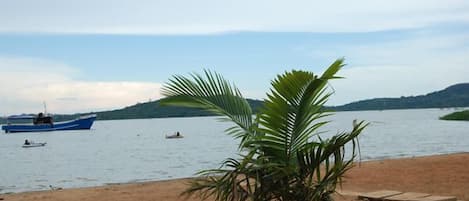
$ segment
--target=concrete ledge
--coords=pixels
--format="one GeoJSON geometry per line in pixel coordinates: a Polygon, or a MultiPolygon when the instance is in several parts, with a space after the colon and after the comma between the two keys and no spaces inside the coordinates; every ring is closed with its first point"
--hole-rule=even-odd
{"type": "Polygon", "coordinates": [[[384,198],[384,200],[389,201],[409,201],[414,200],[416,199],[430,196],[430,194],[425,193],[407,192],[401,194],[389,197],[384,198]]]}
{"type": "Polygon", "coordinates": [[[452,196],[437,196],[433,195],[431,196],[420,198],[410,200],[412,201],[457,201],[456,197],[452,196]]]}
{"type": "Polygon", "coordinates": [[[393,196],[398,195],[403,193],[398,191],[384,190],[380,190],[382,191],[377,191],[373,192],[365,193],[358,195],[358,199],[366,200],[375,201],[383,200],[384,198],[393,196]]]}

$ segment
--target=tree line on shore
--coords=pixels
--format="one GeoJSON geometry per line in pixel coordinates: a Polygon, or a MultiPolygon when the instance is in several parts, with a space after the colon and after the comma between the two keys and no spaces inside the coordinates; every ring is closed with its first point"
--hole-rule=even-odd
{"type": "MultiPolygon", "coordinates": [[[[469,107],[469,83],[463,83],[449,86],[443,90],[437,91],[424,95],[412,96],[396,98],[377,98],[366,100],[362,100],[339,106],[324,106],[324,109],[335,111],[350,111],[373,110],[406,109],[429,108],[460,108],[469,107]]],[[[54,114],[54,121],[60,121],[73,119],[79,116],[93,113],[97,114],[97,120],[137,119],[150,118],[190,117],[201,116],[212,116],[215,114],[195,108],[177,107],[160,107],[160,100],[143,103],[140,103],[120,109],[106,111],[85,113],[86,114],[54,114]]],[[[257,112],[264,102],[260,100],[246,99],[254,112],[257,112]]],[[[456,119],[469,119],[467,113],[458,114],[456,119]]],[[[442,119],[452,120],[454,116],[442,117],[442,119]]],[[[6,122],[6,118],[0,118],[2,124],[6,122]]]]}

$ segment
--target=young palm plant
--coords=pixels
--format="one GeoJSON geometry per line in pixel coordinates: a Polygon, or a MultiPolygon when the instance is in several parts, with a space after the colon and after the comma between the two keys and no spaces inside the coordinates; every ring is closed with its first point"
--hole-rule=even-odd
{"type": "Polygon", "coordinates": [[[259,112],[253,115],[251,108],[238,89],[223,78],[218,74],[205,70],[205,77],[194,73],[189,77],[175,76],[165,85],[161,92],[168,97],[160,102],[164,105],[184,106],[204,109],[219,115],[222,120],[234,122],[234,126],[225,131],[240,140],[239,151],[239,158],[229,158],[225,160],[220,168],[207,170],[199,172],[199,176],[191,182],[191,186],[187,189],[186,194],[199,193],[203,199],[212,197],[219,201],[242,201],[246,200],[257,201],[275,200],[284,201],[298,201],[302,200],[321,201],[331,200],[331,196],[346,171],[352,167],[353,161],[357,154],[358,146],[357,138],[367,124],[363,122],[354,123],[351,131],[339,133],[327,139],[319,137],[321,127],[329,122],[322,118],[331,114],[322,107],[331,94],[327,92],[327,84],[329,80],[339,78],[335,76],[343,65],[343,58],[332,63],[324,73],[319,77],[311,72],[293,70],[277,76],[272,82],[272,88],[259,112]],[[349,142],[347,148],[352,150],[350,156],[345,156],[346,146],[349,142]]]}

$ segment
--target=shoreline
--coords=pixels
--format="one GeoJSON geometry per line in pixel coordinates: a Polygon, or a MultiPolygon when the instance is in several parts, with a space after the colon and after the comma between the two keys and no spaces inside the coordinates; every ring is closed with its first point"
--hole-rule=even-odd
{"type": "MultiPolygon", "coordinates": [[[[187,177],[181,177],[169,178],[159,179],[155,180],[147,179],[132,180],[124,182],[112,182],[95,185],[83,186],[71,187],[53,186],[63,189],[79,189],[94,188],[108,186],[120,185],[135,184],[146,183],[161,182],[181,180],[189,180],[195,178],[194,177],[187,177]]],[[[466,150],[461,152],[443,153],[439,153],[431,155],[409,155],[397,157],[385,157],[369,159],[361,159],[357,157],[358,160],[354,161],[354,165],[358,165],[362,163],[366,163],[376,161],[381,161],[398,160],[403,159],[420,158],[424,157],[443,156],[457,154],[469,154],[466,150]]],[[[15,194],[35,192],[49,191],[51,189],[35,189],[37,190],[12,191],[0,192],[0,196],[7,194],[15,194]]]]}
{"type": "MultiPolygon", "coordinates": [[[[394,190],[406,192],[412,191],[440,195],[450,195],[455,196],[460,200],[469,200],[469,156],[469,152],[457,153],[389,159],[356,162],[354,167],[346,174],[341,189],[338,185],[338,190],[356,192],[366,192],[378,190],[394,190]]],[[[185,199],[178,195],[186,189],[186,183],[192,178],[180,178],[164,180],[112,184],[90,187],[69,188],[58,190],[52,190],[34,191],[15,193],[6,193],[0,194],[0,198],[7,200],[83,200],[164,200],[173,201],[185,199]]],[[[349,200],[351,197],[336,196],[338,200],[349,200]]],[[[190,200],[200,200],[197,196],[190,200]]]]}

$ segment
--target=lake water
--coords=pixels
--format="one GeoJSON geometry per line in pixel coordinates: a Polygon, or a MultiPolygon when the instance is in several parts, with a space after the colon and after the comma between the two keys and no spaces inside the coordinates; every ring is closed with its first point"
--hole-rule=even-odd
{"type": "MultiPolygon", "coordinates": [[[[237,142],[222,132],[231,125],[217,121],[215,117],[199,117],[193,118],[144,119],[130,120],[96,121],[91,130],[77,131],[63,131],[39,133],[0,134],[0,193],[28,191],[49,189],[49,185],[62,188],[93,186],[114,183],[161,180],[190,177],[199,170],[218,167],[223,159],[236,156],[237,142]],[[20,147],[26,138],[38,142],[47,142],[46,147],[24,148],[20,147]],[[165,134],[171,134],[178,129],[185,137],[181,139],[165,139],[165,134]]],[[[323,129],[333,134],[351,129],[353,119],[365,120],[372,123],[360,137],[361,153],[362,160],[369,160],[464,152],[469,152],[469,122],[451,121],[442,121],[437,118],[455,110],[421,109],[419,110],[402,110],[339,112],[329,118],[333,121],[323,129]]]]}

